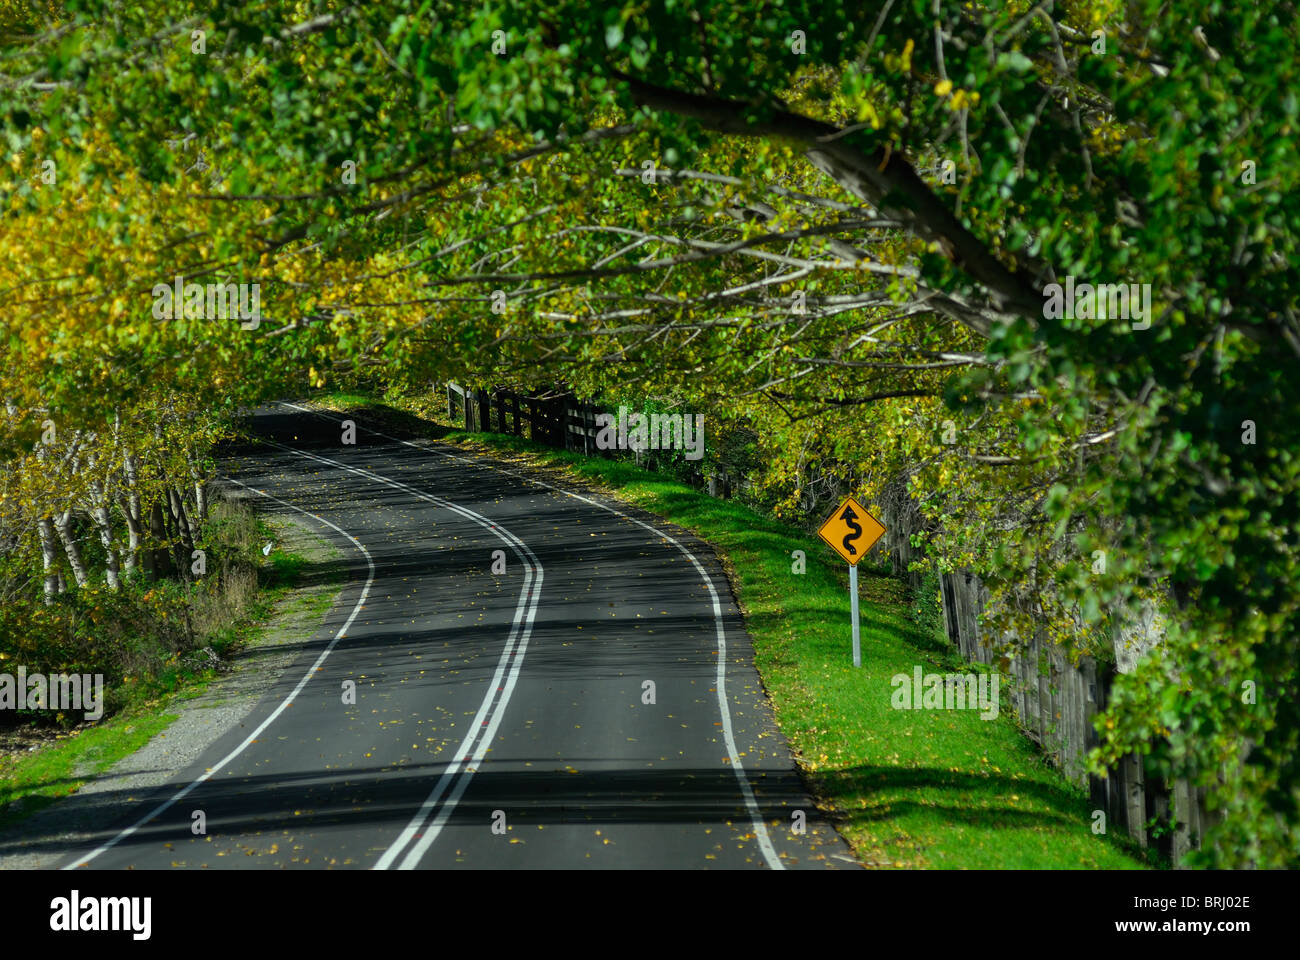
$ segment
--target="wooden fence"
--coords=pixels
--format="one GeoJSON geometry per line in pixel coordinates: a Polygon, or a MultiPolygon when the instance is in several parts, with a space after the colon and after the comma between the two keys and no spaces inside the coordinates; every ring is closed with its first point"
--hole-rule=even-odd
{"type": "Polygon", "coordinates": [[[553,446],[563,446],[566,433],[566,398],[562,396],[548,397],[531,397],[505,391],[468,390],[450,381],[447,385],[448,415],[454,419],[463,419],[464,427],[467,431],[489,431],[511,434],[553,446]]]}
{"type": "MultiPolygon", "coordinates": [[[[1179,780],[1171,785],[1147,774],[1140,755],[1130,754],[1103,777],[1087,772],[1085,763],[1088,752],[1100,742],[1092,719],[1107,708],[1117,673],[1116,666],[1084,655],[1073,663],[1060,645],[1048,641],[1037,633],[1012,660],[1005,676],[1011,707],[1019,726],[1053,760],[1070,781],[1087,789],[1094,810],[1104,811],[1107,831],[1123,830],[1143,847],[1154,847],[1178,864],[1185,853],[1197,848],[1212,815],[1206,809],[1206,791],[1179,780]]],[[[988,599],[988,590],[974,573],[964,571],[939,575],[945,631],[966,660],[991,665],[998,656],[991,638],[983,630],[979,619],[988,599]]]]}
{"type": "Polygon", "coordinates": [[[600,429],[597,425],[596,416],[605,411],[600,407],[582,401],[568,393],[537,397],[500,389],[486,390],[468,390],[450,381],[447,385],[448,415],[454,419],[463,419],[465,430],[501,432],[523,437],[549,446],[584,452],[591,455],[612,455],[613,451],[598,449],[596,439],[600,429]]]}
{"type": "MultiPolygon", "coordinates": [[[[558,393],[543,397],[529,396],[502,389],[474,390],[449,382],[446,386],[449,418],[462,420],[467,431],[490,431],[516,435],[553,447],[607,457],[617,456],[621,451],[599,448],[596,441],[601,429],[597,424],[597,415],[609,412],[603,407],[588,403],[569,393],[558,393]]],[[[706,487],[712,496],[727,496],[750,488],[749,483],[718,470],[706,478],[699,468],[688,471],[687,480],[697,487],[706,487]]],[[[656,456],[655,450],[629,451],[638,465],[653,466],[656,456]]]]}
{"type": "MultiPolygon", "coordinates": [[[[1036,634],[1012,661],[1004,678],[1015,720],[1072,783],[1087,789],[1094,809],[1104,812],[1106,831],[1123,830],[1143,847],[1155,847],[1177,863],[1185,853],[1197,847],[1210,818],[1205,805],[1205,791],[1180,780],[1171,785],[1147,775],[1140,755],[1129,755],[1103,778],[1087,772],[1084,765],[1088,751],[1099,743],[1092,719],[1107,706],[1116,673],[1115,665],[1101,664],[1086,656],[1072,663],[1062,648],[1036,634]]],[[[552,446],[598,455],[613,455],[596,447],[596,414],[604,411],[567,393],[538,399],[502,390],[476,391],[447,383],[448,415],[464,419],[465,429],[509,433],[552,446]]],[[[992,638],[984,635],[980,621],[989,593],[976,574],[964,571],[939,576],[944,625],[949,640],[967,661],[991,664],[997,656],[992,638]]],[[[883,492],[881,519],[888,532],[872,550],[876,556],[887,557],[894,572],[918,588],[925,574],[908,569],[913,561],[924,560],[924,548],[912,544],[912,536],[923,531],[922,513],[900,484],[883,492]]],[[[727,497],[747,490],[745,479],[717,472],[691,478],[711,495],[727,497]]],[[[1081,830],[1092,829],[1091,821],[1078,825],[1081,830]]]]}

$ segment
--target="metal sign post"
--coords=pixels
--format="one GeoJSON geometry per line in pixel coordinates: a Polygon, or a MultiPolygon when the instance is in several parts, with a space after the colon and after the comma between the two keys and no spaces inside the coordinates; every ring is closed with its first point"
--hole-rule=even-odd
{"type": "Polygon", "coordinates": [[[858,582],[856,565],[849,565],[851,623],[852,627],[852,650],[853,664],[855,668],[861,666],[860,638],[859,625],[858,582]]]}
{"type": "Polygon", "coordinates": [[[840,504],[818,531],[819,535],[830,546],[848,563],[853,666],[861,667],[857,563],[885,532],[884,526],[853,498],[849,497],[840,504]]]}

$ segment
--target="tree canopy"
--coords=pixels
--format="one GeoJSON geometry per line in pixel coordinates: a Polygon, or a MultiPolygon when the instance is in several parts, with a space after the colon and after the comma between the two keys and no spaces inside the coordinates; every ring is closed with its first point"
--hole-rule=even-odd
{"type": "Polygon", "coordinates": [[[72,500],[94,506],[90,477],[41,473],[43,422],[108,441],[110,424],[179,405],[212,415],[369,369],[415,389],[443,377],[529,388],[561,381],[592,397],[664,397],[752,427],[777,507],[792,513],[825,477],[870,491],[902,482],[930,521],[929,549],[941,567],[978,569],[994,589],[989,620],[1010,638],[1044,628],[1079,652],[1105,652],[1116,625],[1153,600],[1170,612],[1167,639],[1124,678],[1106,715],[1098,764],[1139,751],[1161,772],[1209,786],[1225,818],[1198,856],[1202,864],[1276,866],[1300,860],[1299,520],[1300,320],[1296,307],[1297,15],[1295,5],[1093,0],[633,2],[347,3],[8,2],[0,5],[0,116],[6,140],[0,191],[0,334],[6,522],[29,532],[72,500]],[[158,317],[159,291],[183,282],[259,285],[260,318],[158,317]],[[1124,300],[1052,301],[1084,285],[1124,285],[1124,300]]]}

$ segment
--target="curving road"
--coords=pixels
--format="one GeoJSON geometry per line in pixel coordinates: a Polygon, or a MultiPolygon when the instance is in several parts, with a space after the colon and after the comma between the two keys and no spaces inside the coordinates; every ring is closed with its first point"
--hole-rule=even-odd
{"type": "Polygon", "coordinates": [[[406,441],[357,425],[355,445],[344,445],[338,417],[283,403],[254,412],[254,429],[265,441],[255,452],[224,464],[229,480],[260,493],[268,510],[303,514],[350,557],[352,576],[324,626],[249,718],[163,788],[133,800],[65,868],[729,868],[848,867],[855,861],[805,792],[766,702],[728,583],[707,545],[620,505],[556,487],[487,459],[468,457],[433,441],[406,441]],[[206,817],[206,835],[192,832],[195,810],[206,817]],[[796,832],[794,811],[805,811],[806,832],[796,832]]]}

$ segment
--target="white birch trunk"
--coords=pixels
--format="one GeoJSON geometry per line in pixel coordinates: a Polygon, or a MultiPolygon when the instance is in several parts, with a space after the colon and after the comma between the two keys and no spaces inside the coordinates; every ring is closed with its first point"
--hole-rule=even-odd
{"type": "Polygon", "coordinates": [[[44,598],[47,605],[52,604],[56,595],[61,592],[59,574],[55,565],[57,561],[57,553],[56,536],[53,524],[49,517],[38,520],[37,525],[41,545],[44,575],[44,598]]]}
{"type": "Polygon", "coordinates": [[[85,587],[89,581],[88,571],[84,563],[79,545],[73,536],[72,525],[72,510],[68,509],[54,516],[53,523],[56,531],[62,544],[75,580],[78,587],[85,587]]]}

